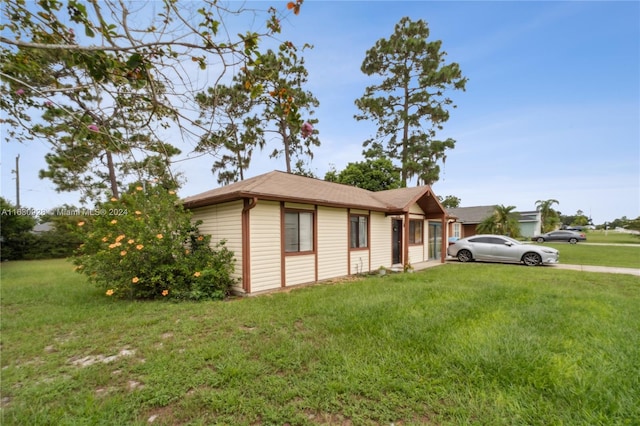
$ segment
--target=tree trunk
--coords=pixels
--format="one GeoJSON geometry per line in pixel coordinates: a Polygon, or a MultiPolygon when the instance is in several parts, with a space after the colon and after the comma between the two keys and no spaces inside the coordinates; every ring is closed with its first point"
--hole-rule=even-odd
{"type": "Polygon", "coordinates": [[[403,126],[402,149],[402,157],[401,180],[401,187],[406,187],[408,178],[408,145],[409,123],[408,119],[409,111],[409,92],[408,83],[405,83],[404,90],[404,103],[403,110],[404,108],[403,126]]]}
{"type": "Polygon", "coordinates": [[[287,173],[291,173],[291,162],[289,144],[289,138],[287,134],[286,123],[285,121],[280,121],[280,133],[283,139],[284,151],[285,155],[286,169],[287,173]]]}
{"type": "Polygon", "coordinates": [[[106,153],[108,170],[109,172],[109,178],[112,192],[112,196],[119,199],[119,193],[116,176],[115,169],[111,152],[107,151],[106,153]]]}

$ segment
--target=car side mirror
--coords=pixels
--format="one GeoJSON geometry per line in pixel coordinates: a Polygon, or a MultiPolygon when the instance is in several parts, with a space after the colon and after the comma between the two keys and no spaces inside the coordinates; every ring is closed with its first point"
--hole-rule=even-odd
{"type": "Polygon", "coordinates": [[[514,244],[513,243],[509,241],[505,241],[504,244],[505,245],[510,247],[514,244]]]}

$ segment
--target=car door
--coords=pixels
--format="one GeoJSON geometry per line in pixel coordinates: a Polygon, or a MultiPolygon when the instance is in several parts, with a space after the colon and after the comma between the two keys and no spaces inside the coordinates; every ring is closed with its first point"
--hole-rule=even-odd
{"type": "Polygon", "coordinates": [[[489,261],[493,259],[492,250],[492,245],[489,237],[477,237],[469,240],[471,247],[473,257],[477,260],[489,261]]]}
{"type": "Polygon", "coordinates": [[[506,262],[510,262],[514,261],[517,257],[516,248],[511,244],[507,244],[508,240],[498,237],[491,237],[491,242],[492,258],[496,261],[506,262]]]}
{"type": "Polygon", "coordinates": [[[556,232],[551,232],[549,235],[549,240],[552,241],[564,241],[569,239],[568,234],[567,232],[561,231],[554,231],[556,232]]]}

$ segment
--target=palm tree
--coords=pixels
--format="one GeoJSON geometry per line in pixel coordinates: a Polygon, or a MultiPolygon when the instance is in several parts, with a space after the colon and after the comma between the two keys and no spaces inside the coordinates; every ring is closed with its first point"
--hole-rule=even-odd
{"type": "Polygon", "coordinates": [[[482,221],[477,227],[477,231],[480,233],[507,235],[516,238],[520,236],[520,228],[519,223],[514,212],[515,206],[508,206],[500,205],[495,207],[493,214],[482,221]]]}
{"type": "Polygon", "coordinates": [[[550,199],[548,200],[538,200],[535,202],[536,208],[541,214],[542,232],[547,232],[551,231],[555,228],[559,221],[558,212],[552,208],[553,204],[558,204],[559,206],[559,201],[554,199],[550,199]]]}

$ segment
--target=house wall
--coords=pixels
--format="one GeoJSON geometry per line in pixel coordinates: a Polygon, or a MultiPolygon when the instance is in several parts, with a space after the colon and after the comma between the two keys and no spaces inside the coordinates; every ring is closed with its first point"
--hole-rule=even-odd
{"type": "Polygon", "coordinates": [[[408,262],[412,264],[428,260],[429,225],[428,220],[425,220],[425,216],[423,210],[415,203],[410,209],[410,220],[422,220],[423,231],[422,242],[421,244],[409,244],[409,248],[408,252],[409,258],[404,263],[408,262]]]}
{"type": "Polygon", "coordinates": [[[349,218],[346,209],[332,208],[319,206],[317,215],[318,231],[317,240],[318,254],[318,280],[324,280],[349,274],[348,273],[348,222],[349,218]]]}
{"type": "MultiPolygon", "coordinates": [[[[315,252],[311,254],[284,255],[281,243],[282,236],[282,206],[281,202],[260,200],[248,210],[248,221],[249,229],[244,231],[250,245],[244,252],[248,259],[243,259],[242,235],[242,221],[244,202],[240,200],[207,207],[193,209],[193,220],[202,220],[200,227],[201,233],[212,235],[212,241],[227,240],[227,247],[234,252],[236,260],[235,277],[242,279],[243,263],[247,262],[246,269],[251,293],[273,290],[286,286],[302,284],[376,270],[381,266],[390,267],[392,262],[392,217],[381,212],[290,203],[284,203],[285,208],[315,211],[315,252]],[[349,214],[366,214],[369,218],[369,231],[368,248],[355,250],[349,248],[349,214]]],[[[423,231],[423,244],[409,246],[409,260],[414,263],[427,260],[428,224],[419,208],[415,206],[411,210],[410,218],[424,220],[423,231]]],[[[243,292],[243,283],[239,282],[234,290],[243,292]]]]}
{"type": "Polygon", "coordinates": [[[370,268],[370,250],[350,250],[350,262],[351,268],[348,274],[358,274],[362,273],[367,272],[371,269],[377,269],[372,266],[370,268]]]}
{"type": "Polygon", "coordinates": [[[281,234],[280,203],[268,201],[259,200],[254,208],[250,210],[250,274],[251,292],[256,292],[274,289],[281,287],[281,246],[280,242],[281,234]]]}
{"type": "Polygon", "coordinates": [[[372,270],[376,270],[381,266],[390,267],[392,260],[392,238],[391,217],[387,217],[384,213],[378,212],[370,212],[370,264],[372,270]]]}
{"type": "MultiPolygon", "coordinates": [[[[192,221],[195,222],[201,220],[202,224],[198,228],[203,235],[212,235],[212,246],[221,240],[226,240],[225,246],[233,252],[236,260],[235,269],[233,276],[239,280],[242,278],[242,267],[243,263],[242,252],[242,227],[241,220],[243,203],[242,200],[199,208],[192,210],[192,221]]],[[[238,282],[236,290],[242,289],[242,284],[238,282]]]]}
{"type": "Polygon", "coordinates": [[[285,256],[285,281],[287,286],[313,282],[316,281],[315,276],[315,262],[316,254],[308,255],[285,256]]]}

